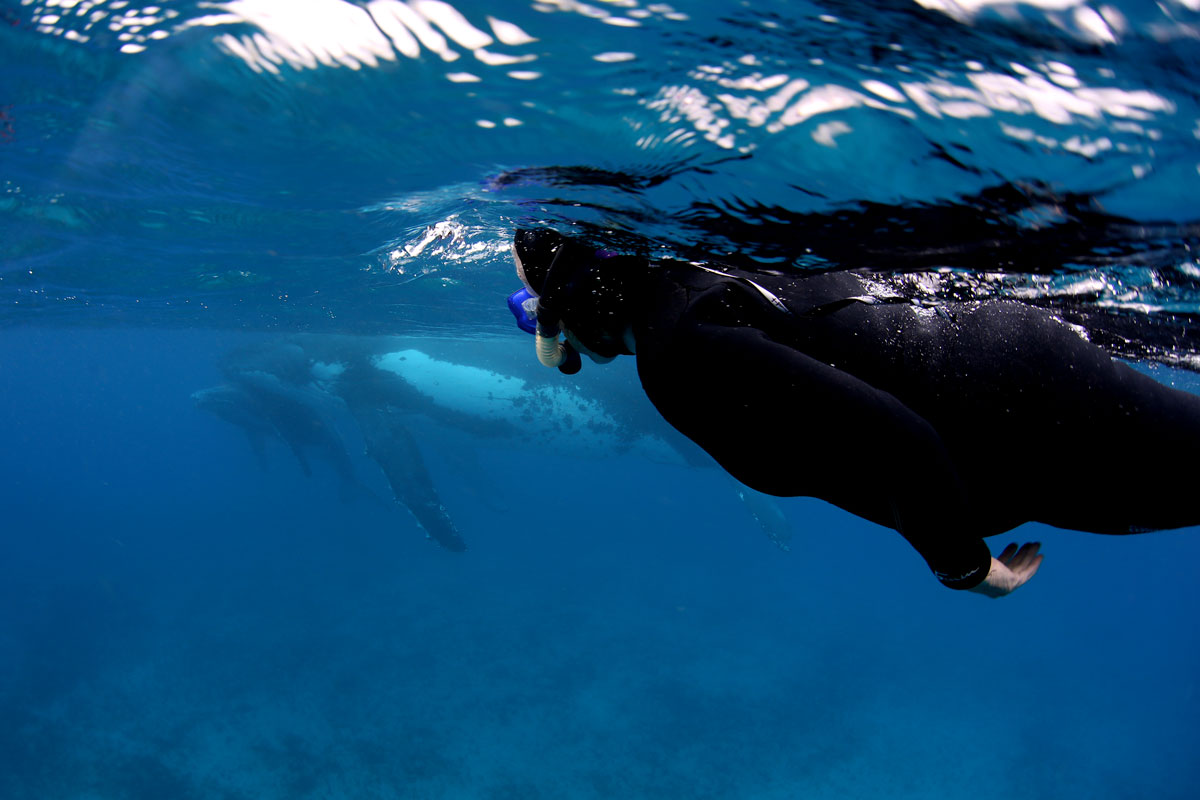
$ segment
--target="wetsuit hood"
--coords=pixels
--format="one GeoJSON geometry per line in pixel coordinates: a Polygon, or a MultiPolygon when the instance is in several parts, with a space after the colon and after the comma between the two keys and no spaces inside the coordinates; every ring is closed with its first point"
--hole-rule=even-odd
{"type": "Polygon", "coordinates": [[[558,330],[558,324],[591,355],[606,359],[631,353],[626,341],[639,294],[638,289],[646,273],[647,262],[639,257],[617,255],[593,247],[548,229],[521,229],[515,233],[513,249],[518,274],[530,292],[538,297],[538,322],[543,327],[558,330]]]}
{"type": "Polygon", "coordinates": [[[534,296],[540,296],[544,291],[548,274],[556,256],[566,241],[565,237],[552,229],[518,229],[514,235],[513,252],[518,276],[534,296]]]}

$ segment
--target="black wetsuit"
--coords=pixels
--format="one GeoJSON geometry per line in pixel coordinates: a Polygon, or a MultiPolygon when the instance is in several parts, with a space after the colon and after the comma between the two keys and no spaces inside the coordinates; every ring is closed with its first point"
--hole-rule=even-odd
{"type": "Polygon", "coordinates": [[[733,477],[758,490],[779,496],[814,496],[904,534],[946,586],[971,589],[987,576],[992,555],[983,540],[1030,520],[1090,532],[1120,534],[1200,523],[1191,470],[1180,468],[1200,449],[1200,397],[1171,389],[1111,358],[1058,318],[1016,302],[951,303],[934,309],[883,299],[867,280],[849,272],[785,278],[726,270],[720,274],[689,264],[591,257],[560,271],[557,261],[542,300],[585,347],[601,355],[619,355],[621,327],[632,325],[639,374],[646,392],[667,421],[710,453],[733,477]]]}

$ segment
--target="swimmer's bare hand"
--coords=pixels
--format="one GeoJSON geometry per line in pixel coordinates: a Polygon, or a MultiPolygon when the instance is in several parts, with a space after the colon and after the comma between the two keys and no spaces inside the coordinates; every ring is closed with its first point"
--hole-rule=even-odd
{"type": "Polygon", "coordinates": [[[1001,597],[1010,593],[1031,579],[1039,569],[1044,557],[1038,553],[1041,543],[1033,542],[1018,546],[1014,543],[1009,544],[998,557],[993,557],[987,578],[980,584],[969,590],[991,597],[1001,597]]]}

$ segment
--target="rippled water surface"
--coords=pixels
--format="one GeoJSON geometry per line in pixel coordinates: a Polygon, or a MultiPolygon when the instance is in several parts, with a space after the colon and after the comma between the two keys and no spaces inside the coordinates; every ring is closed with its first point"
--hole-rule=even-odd
{"type": "MultiPolygon", "coordinates": [[[[10,798],[721,797],[1193,797],[1200,775],[1194,531],[1119,541],[1039,530],[1051,554],[1037,583],[999,604],[970,603],[926,583],[903,540],[810,501],[783,504],[797,538],[789,555],[764,541],[717,474],[619,456],[613,461],[422,440],[434,482],[472,545],[457,561],[429,544],[409,518],[340,497],[328,471],[307,479],[282,447],[258,465],[241,440],[191,408],[190,393],[219,381],[222,353],[294,333],[476,336],[525,348],[503,303],[516,284],[508,248],[516,226],[551,225],[613,249],[771,270],[872,270],[912,274],[911,291],[933,297],[1009,296],[1056,310],[1109,350],[1195,392],[1200,304],[1200,3],[1073,0],[756,0],[743,2],[326,0],[131,3],[126,0],[0,0],[0,393],[3,569],[0,638],[0,794],[10,798]],[[546,465],[569,489],[550,491],[529,476],[546,465]]],[[[1193,453],[1137,469],[1192,469],[1193,453]]]]}
{"type": "Polygon", "coordinates": [[[552,223],[643,250],[795,268],[960,269],[977,292],[1003,291],[1172,330],[1157,346],[1189,356],[1195,348],[1178,334],[1196,309],[1195,218],[1200,120],[1194,89],[1199,17],[1190,3],[957,2],[640,4],[636,2],[486,4],[244,0],[156,5],[38,0],[8,5],[2,32],[7,74],[3,103],[4,320],[107,320],[394,331],[420,326],[496,327],[494,295],[511,282],[503,242],[517,222],[552,223]]]}

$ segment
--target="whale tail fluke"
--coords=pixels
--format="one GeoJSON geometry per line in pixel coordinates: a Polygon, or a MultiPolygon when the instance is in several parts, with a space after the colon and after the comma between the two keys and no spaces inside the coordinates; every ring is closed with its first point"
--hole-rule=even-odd
{"type": "Polygon", "coordinates": [[[736,493],[739,499],[755,520],[761,529],[774,544],[786,552],[791,550],[792,528],[783,511],[774,497],[755,490],[731,478],[736,493]]]}

